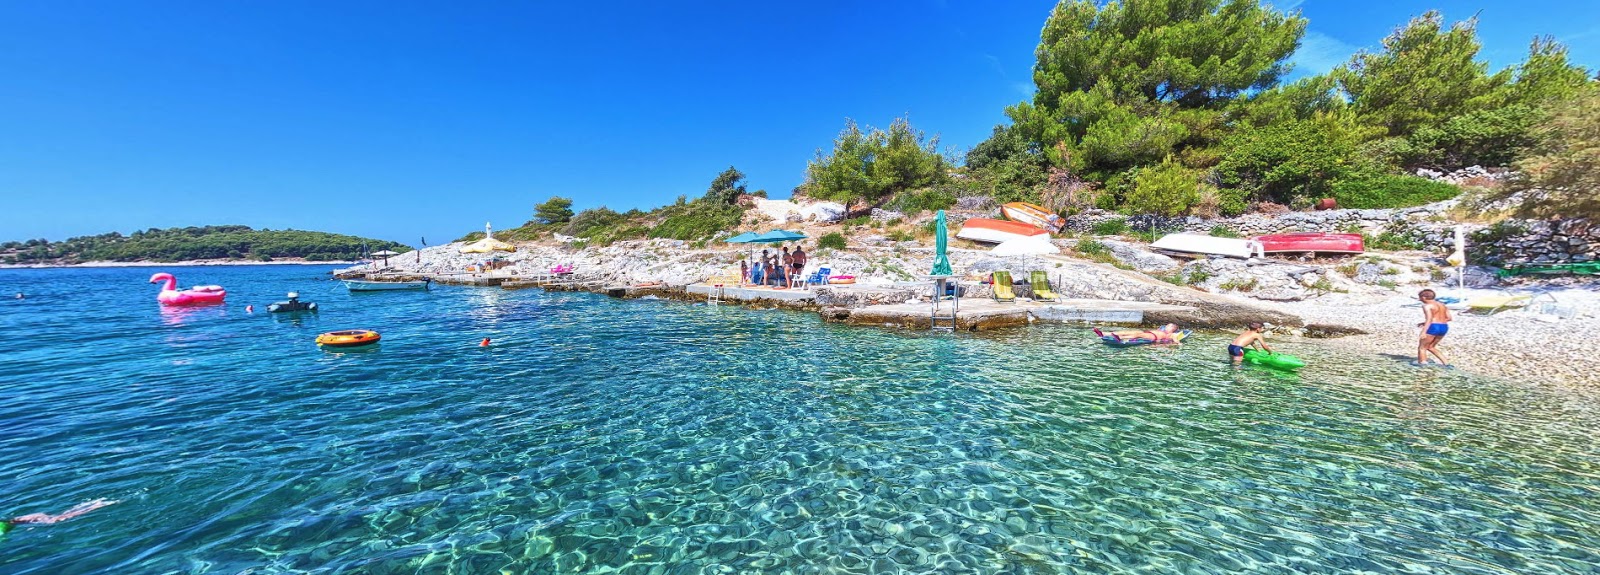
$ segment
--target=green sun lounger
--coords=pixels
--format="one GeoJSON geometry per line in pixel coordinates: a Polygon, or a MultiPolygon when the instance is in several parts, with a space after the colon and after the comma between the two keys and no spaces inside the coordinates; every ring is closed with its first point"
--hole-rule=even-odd
{"type": "Polygon", "coordinates": [[[1052,291],[1049,284],[1046,272],[1041,270],[1036,270],[1031,272],[1030,277],[1030,285],[1034,300],[1055,302],[1060,300],[1060,296],[1052,291]]]}
{"type": "Polygon", "coordinates": [[[994,271],[993,276],[993,299],[998,302],[1015,302],[1016,297],[1013,288],[1013,281],[1009,271],[994,271]]]}

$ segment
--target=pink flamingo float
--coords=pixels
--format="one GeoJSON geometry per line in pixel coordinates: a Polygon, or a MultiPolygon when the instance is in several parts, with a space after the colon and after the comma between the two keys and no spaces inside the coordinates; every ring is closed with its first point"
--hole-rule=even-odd
{"type": "Polygon", "coordinates": [[[149,283],[165,282],[157,297],[158,302],[163,305],[174,306],[210,304],[223,302],[227,291],[219,285],[197,286],[181,291],[176,289],[176,278],[170,273],[157,273],[152,276],[149,283]]]}

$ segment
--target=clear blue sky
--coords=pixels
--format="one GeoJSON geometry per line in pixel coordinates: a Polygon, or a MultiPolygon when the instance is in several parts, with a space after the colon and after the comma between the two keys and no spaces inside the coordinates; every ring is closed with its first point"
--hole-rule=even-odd
{"type": "MultiPolygon", "coordinates": [[[[916,127],[941,136],[941,146],[964,150],[985,138],[1007,106],[1029,97],[1037,34],[1054,2],[520,2],[323,1],[147,2],[6,0],[0,8],[0,241],[213,223],[335,231],[417,244],[420,235],[436,245],[492,222],[500,229],[528,220],[534,204],[554,194],[575,198],[576,207],[647,208],[703,193],[712,177],[731,164],[746,172],[750,186],[783,197],[803,179],[805,163],[851,119],[877,127],[907,113],[916,127]]],[[[1480,14],[1484,56],[1497,68],[1520,60],[1534,34],[1552,34],[1572,47],[1576,62],[1600,67],[1600,2],[1533,0],[1277,0],[1311,18],[1296,74],[1324,72],[1427,8],[1440,8],[1451,21],[1480,14]]]]}

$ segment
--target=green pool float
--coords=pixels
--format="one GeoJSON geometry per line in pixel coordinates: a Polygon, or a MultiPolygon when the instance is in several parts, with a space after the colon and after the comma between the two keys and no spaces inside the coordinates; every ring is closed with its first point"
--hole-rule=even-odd
{"type": "Polygon", "coordinates": [[[1244,361],[1257,365],[1286,370],[1295,370],[1305,366],[1305,362],[1297,357],[1280,353],[1270,353],[1254,349],[1247,349],[1244,353],[1244,361]]]}

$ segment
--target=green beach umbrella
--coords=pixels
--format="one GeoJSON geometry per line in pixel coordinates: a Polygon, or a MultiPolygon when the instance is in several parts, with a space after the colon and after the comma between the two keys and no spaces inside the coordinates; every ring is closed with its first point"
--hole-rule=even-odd
{"type": "Polygon", "coordinates": [[[947,237],[948,233],[945,212],[941,209],[936,216],[935,234],[936,238],[936,255],[931,274],[937,276],[946,276],[953,275],[953,271],[947,255],[947,237]]]}

